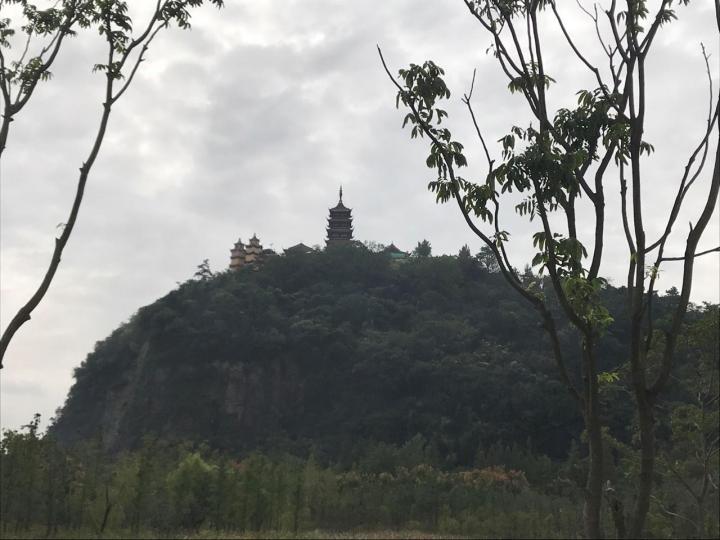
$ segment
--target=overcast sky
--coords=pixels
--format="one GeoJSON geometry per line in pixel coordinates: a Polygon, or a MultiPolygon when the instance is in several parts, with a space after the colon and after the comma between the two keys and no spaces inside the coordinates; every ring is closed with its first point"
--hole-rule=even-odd
{"type": "MultiPolygon", "coordinates": [[[[355,237],[411,249],[421,238],[430,240],[435,254],[454,254],[467,242],[475,253],[481,248],[452,206],[437,206],[426,187],[433,173],[423,165],[428,146],[400,129],[403,113],[395,109],[395,91],[378,62],[376,43],[381,45],[392,70],[430,58],[445,68],[453,95],[448,108],[452,131],[468,148],[470,167],[462,176],[483,179],[483,160],[460,99],[476,69],[475,109],[488,141],[496,141],[514,124],[527,125],[530,120],[521,98],[507,93],[507,82],[487,49],[491,42],[460,0],[393,0],[354,2],[335,0],[229,1],[221,12],[207,6],[194,14],[192,32],[170,31],[158,36],[134,84],[115,108],[101,154],[93,170],[78,221],[49,294],[11,344],[1,374],[1,427],[16,428],[40,411],[46,421],[63,402],[72,381],[72,371],[102,338],[138,311],[190,277],[205,257],[215,271],[227,268],[231,244],[257,234],[264,244],[279,251],[296,243],[324,244],[326,210],[336,203],[338,186],[343,184],[345,204],[353,208],[355,237]]],[[[103,59],[100,39],[90,34],[70,40],[53,67],[54,78],[41,86],[14,123],[1,165],[0,282],[2,329],[37,287],[50,259],[57,225],[67,219],[79,167],[89,151],[100,113],[102,79],[90,67],[103,59]]],[[[699,45],[702,40],[710,51],[712,74],[717,89],[720,54],[712,1],[702,0],[678,10],[679,20],[661,31],[648,66],[649,111],[646,138],[657,150],[645,169],[646,230],[650,239],[657,238],[691,148],[698,142],[706,117],[708,89],[699,45]]],[[[550,93],[550,107],[572,106],[577,89],[594,87],[592,77],[576,62],[551,21],[544,21],[546,71],[558,81],[550,93]]],[[[615,200],[609,200],[606,248],[602,273],[618,285],[623,282],[628,257],[615,200]]],[[[698,258],[692,300],[718,302],[718,255],[698,258]]],[[[512,262],[521,269],[532,256],[530,236],[535,229],[507,213],[506,227],[513,235],[512,262]]],[[[709,168],[679,222],[668,255],[680,255],[688,221],[696,218],[709,182],[709,168]]],[[[563,2],[570,28],[580,44],[596,49],[593,28],[572,2],[563,2]]],[[[700,249],[718,246],[720,234],[717,211],[700,249]]],[[[678,262],[661,272],[660,291],[678,284],[678,262]]],[[[610,180],[607,197],[617,199],[617,186],[610,180]]],[[[579,232],[592,232],[589,220],[579,232]]],[[[490,148],[500,158],[497,143],[490,148]]]]}

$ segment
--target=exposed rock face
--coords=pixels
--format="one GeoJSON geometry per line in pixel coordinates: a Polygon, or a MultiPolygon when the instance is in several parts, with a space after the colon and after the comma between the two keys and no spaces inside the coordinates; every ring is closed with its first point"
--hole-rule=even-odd
{"type": "Polygon", "coordinates": [[[107,395],[101,424],[102,428],[102,438],[108,446],[113,446],[117,444],[120,429],[125,412],[129,404],[135,402],[138,385],[140,378],[144,371],[148,356],[150,343],[146,341],[140,349],[137,354],[134,366],[129,372],[129,380],[123,384],[110,390],[107,395]]]}
{"type": "Polygon", "coordinates": [[[76,386],[53,430],[56,436],[68,442],[100,436],[106,449],[117,450],[139,446],[144,435],[151,435],[173,440],[206,440],[215,446],[238,449],[251,448],[260,442],[264,435],[277,431],[287,414],[297,414],[302,411],[302,383],[296,369],[281,360],[269,366],[248,365],[239,358],[237,362],[209,363],[197,372],[183,365],[175,370],[156,366],[149,339],[135,352],[128,351],[127,370],[103,392],[76,386]],[[88,404],[90,410],[80,411],[80,401],[88,404]]]}
{"type": "Polygon", "coordinates": [[[302,407],[302,386],[297,376],[297,370],[288,369],[286,365],[280,362],[261,373],[253,370],[246,365],[223,366],[226,371],[226,386],[222,406],[223,412],[233,419],[239,426],[250,429],[259,429],[258,420],[270,421],[277,426],[283,416],[291,411],[300,412],[302,407]],[[294,372],[296,378],[288,377],[288,371],[294,372]]]}

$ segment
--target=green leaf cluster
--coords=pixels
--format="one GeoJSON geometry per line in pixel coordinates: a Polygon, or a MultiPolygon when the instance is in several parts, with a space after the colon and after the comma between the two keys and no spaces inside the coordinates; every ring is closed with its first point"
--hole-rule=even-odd
{"type": "Polygon", "coordinates": [[[597,278],[590,280],[582,276],[566,276],[562,282],[562,287],[566,297],[577,315],[582,318],[589,327],[599,334],[603,334],[614,321],[614,320],[608,309],[603,304],[599,294],[602,289],[607,286],[607,281],[601,278],[597,278]]]}

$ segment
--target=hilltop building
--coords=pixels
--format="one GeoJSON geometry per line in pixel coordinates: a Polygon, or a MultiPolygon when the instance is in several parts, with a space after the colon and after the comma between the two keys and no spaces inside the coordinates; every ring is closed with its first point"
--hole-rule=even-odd
{"type": "Polygon", "coordinates": [[[352,242],[353,238],[353,233],[351,209],[344,206],[342,199],[343,194],[341,185],[339,192],[339,203],[334,207],[329,209],[329,213],[326,244],[328,247],[332,245],[345,244],[352,242]]]}
{"type": "Polygon", "coordinates": [[[245,265],[245,260],[246,254],[244,245],[240,239],[238,239],[231,251],[230,269],[235,270],[245,265]]]}
{"type": "MultiPolygon", "coordinates": [[[[361,244],[353,239],[352,210],[344,206],[342,187],[339,189],[339,200],[336,206],[329,209],[329,216],[326,230],[327,234],[326,246],[342,244],[350,245],[361,244]]],[[[229,268],[234,271],[249,265],[257,269],[268,257],[277,255],[273,250],[264,248],[254,233],[252,238],[245,245],[240,238],[232,247],[229,268]]],[[[300,243],[283,250],[285,254],[306,254],[315,252],[316,248],[300,243]]],[[[397,253],[403,253],[396,249],[397,253]]]]}
{"type": "Polygon", "coordinates": [[[263,248],[255,234],[254,234],[247,245],[245,247],[245,254],[246,252],[245,260],[246,264],[255,262],[262,257],[263,248]]]}
{"type": "Polygon", "coordinates": [[[309,246],[308,246],[303,243],[300,243],[283,250],[284,254],[307,254],[312,253],[316,250],[309,246]]]}
{"type": "Polygon", "coordinates": [[[385,254],[390,258],[391,262],[398,263],[406,262],[409,258],[409,254],[401,250],[392,243],[381,251],[385,254]]]}
{"type": "Polygon", "coordinates": [[[254,233],[248,244],[245,244],[239,239],[231,250],[230,270],[237,270],[245,266],[261,264],[269,257],[277,254],[271,249],[264,249],[257,236],[254,233]]]}

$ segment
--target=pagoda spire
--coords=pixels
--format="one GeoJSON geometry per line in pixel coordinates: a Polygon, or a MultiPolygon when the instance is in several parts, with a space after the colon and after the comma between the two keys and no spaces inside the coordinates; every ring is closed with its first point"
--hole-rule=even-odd
{"type": "Polygon", "coordinates": [[[342,198],[343,194],[342,185],[340,185],[339,192],[339,202],[342,203],[342,198]]]}

